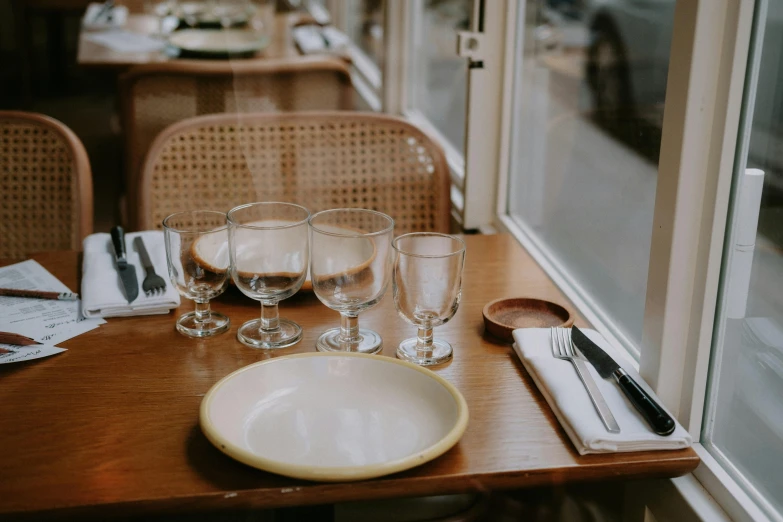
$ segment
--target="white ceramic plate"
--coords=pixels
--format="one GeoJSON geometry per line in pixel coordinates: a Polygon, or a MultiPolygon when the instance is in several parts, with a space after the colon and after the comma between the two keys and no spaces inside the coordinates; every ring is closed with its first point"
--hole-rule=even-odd
{"type": "Polygon", "coordinates": [[[169,44],[183,51],[202,54],[227,55],[250,54],[263,50],[268,44],[269,40],[267,36],[250,30],[236,29],[219,30],[209,29],[186,29],[172,33],[169,39],[169,44]]]}
{"type": "Polygon", "coordinates": [[[438,457],[458,442],[467,427],[468,409],[464,398],[454,386],[433,372],[404,361],[376,355],[308,353],[270,359],[240,369],[215,384],[202,400],[199,422],[207,438],[220,450],[238,461],[260,469],[295,478],[320,481],[342,481],[366,479],[397,472],[417,466],[438,457]]]}

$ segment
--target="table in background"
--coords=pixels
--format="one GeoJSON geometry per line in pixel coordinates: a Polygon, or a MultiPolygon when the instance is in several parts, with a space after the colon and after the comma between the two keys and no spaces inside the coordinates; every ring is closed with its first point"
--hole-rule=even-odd
{"type": "MultiPolygon", "coordinates": [[[[84,37],[90,32],[81,27],[79,35],[77,62],[80,66],[102,68],[124,69],[134,65],[167,61],[179,58],[170,55],[163,51],[147,52],[118,52],[100,44],[90,41],[84,37]]],[[[255,58],[241,59],[246,60],[295,57],[300,55],[292,39],[291,30],[294,24],[300,19],[301,14],[295,13],[280,13],[275,15],[275,21],[269,46],[255,58]]],[[[128,17],[124,30],[147,35],[154,34],[158,27],[158,19],[151,15],[130,13],[128,17]]]]}
{"type": "MultiPolygon", "coordinates": [[[[319,333],[339,323],[339,315],[322,305],[314,295],[302,293],[281,303],[280,313],[304,326],[303,340],[292,348],[271,352],[249,349],[235,339],[237,327],[259,314],[259,305],[232,289],[213,302],[213,309],[227,314],[232,320],[230,332],[205,341],[186,338],[174,330],[175,315],[111,319],[100,328],[60,344],[69,351],[46,359],[0,367],[0,448],[4,448],[0,472],[0,519],[26,514],[37,520],[47,515],[104,518],[119,515],[278,507],[407,496],[418,496],[480,490],[554,485],[572,482],[678,476],[693,470],[700,461],[693,450],[579,456],[510,346],[483,333],[482,308],[487,301],[504,296],[536,296],[572,306],[530,256],[508,235],[466,236],[467,249],[462,302],[454,319],[434,332],[454,346],[454,361],[434,370],[458,387],[469,404],[470,423],[461,441],[443,456],[412,470],[372,480],[350,483],[313,483],[270,474],[236,462],[212,446],[198,428],[199,402],[217,380],[239,368],[270,357],[313,351],[319,333]]],[[[384,341],[383,355],[394,356],[397,343],[416,332],[396,314],[390,290],[377,307],[360,315],[360,324],[380,331],[384,341]]],[[[77,289],[78,254],[59,252],[33,256],[72,289],[77,289]]],[[[577,325],[585,326],[583,318],[577,316],[577,325]]]]}

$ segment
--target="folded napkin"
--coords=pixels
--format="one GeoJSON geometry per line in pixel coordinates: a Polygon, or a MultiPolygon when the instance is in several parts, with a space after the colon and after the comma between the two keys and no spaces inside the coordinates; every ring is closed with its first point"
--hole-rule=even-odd
{"type": "MultiPolygon", "coordinates": [[[[571,363],[552,356],[550,330],[538,328],[514,329],[514,349],[574,445],[580,454],[682,449],[692,445],[691,435],[678,423],[674,432],[666,437],[655,434],[633,405],[626,397],[614,380],[603,379],[588,361],[586,365],[609,406],[621,429],[621,433],[613,434],[606,430],[595,409],[585,388],[571,363]]],[[[642,387],[653,397],[657,397],[634,368],[620,357],[597,331],[590,329],[579,329],[603,349],[642,387]]]]}
{"type": "Polygon", "coordinates": [[[146,35],[120,29],[101,32],[84,34],[84,39],[101,45],[119,53],[147,53],[156,52],[164,50],[166,46],[166,42],[146,35]]]}
{"type": "Polygon", "coordinates": [[[98,233],[88,236],[83,243],[82,299],[83,305],[83,314],[87,317],[110,317],[164,314],[180,305],[180,296],[169,280],[163,232],[159,230],[125,234],[127,261],[135,268],[139,287],[139,295],[132,303],[128,303],[116,268],[115,257],[110,235],[106,233],[98,233]],[[160,295],[147,297],[141,288],[142,283],[146,275],[133,242],[136,236],[141,236],[157,273],[167,281],[165,292],[160,295]]]}
{"type": "Polygon", "coordinates": [[[128,8],[125,6],[116,6],[109,8],[105,8],[105,4],[99,3],[92,3],[87,6],[82,22],[83,28],[87,30],[102,30],[125,26],[128,16],[128,8]]]}

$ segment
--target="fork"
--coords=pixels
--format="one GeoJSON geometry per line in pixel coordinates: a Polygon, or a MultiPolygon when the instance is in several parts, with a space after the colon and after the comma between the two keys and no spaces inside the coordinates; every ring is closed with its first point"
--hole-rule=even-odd
{"type": "Polygon", "coordinates": [[[611,433],[620,433],[621,430],[603,396],[597,386],[581,356],[575,351],[567,329],[561,328],[550,328],[550,332],[552,343],[552,352],[554,357],[562,360],[566,360],[571,362],[584,385],[597,412],[607,430],[611,433]]]}
{"type": "Polygon", "coordinates": [[[142,289],[148,297],[162,293],[166,287],[165,280],[160,276],[156,274],[155,270],[141,236],[137,236],[134,240],[134,244],[140,256],[141,261],[146,273],[146,276],[142,284],[142,289]]]}

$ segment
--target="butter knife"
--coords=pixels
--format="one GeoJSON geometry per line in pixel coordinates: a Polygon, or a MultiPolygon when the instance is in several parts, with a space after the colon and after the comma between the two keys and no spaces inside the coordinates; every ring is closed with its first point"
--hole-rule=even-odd
{"type": "Polygon", "coordinates": [[[124,289],[124,292],[129,304],[135,300],[138,296],[139,290],[135,269],[127,260],[124,229],[120,225],[111,229],[111,236],[116,258],[116,268],[121,282],[124,289]]]}

